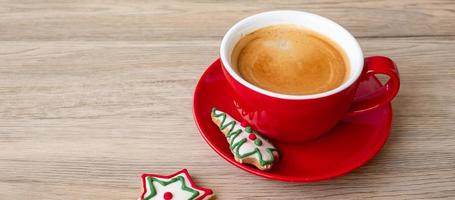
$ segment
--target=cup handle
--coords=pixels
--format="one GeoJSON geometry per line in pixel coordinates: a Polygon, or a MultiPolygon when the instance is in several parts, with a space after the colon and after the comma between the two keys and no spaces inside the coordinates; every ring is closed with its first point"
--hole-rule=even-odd
{"type": "Polygon", "coordinates": [[[352,104],[349,111],[348,110],[348,115],[356,114],[373,109],[390,102],[397,94],[400,86],[399,74],[395,64],[391,59],[383,56],[374,56],[365,58],[365,63],[364,67],[365,73],[362,73],[360,80],[361,82],[367,80],[376,74],[383,74],[389,76],[389,80],[387,82],[374,92],[364,97],[360,100],[355,100],[352,104]]]}

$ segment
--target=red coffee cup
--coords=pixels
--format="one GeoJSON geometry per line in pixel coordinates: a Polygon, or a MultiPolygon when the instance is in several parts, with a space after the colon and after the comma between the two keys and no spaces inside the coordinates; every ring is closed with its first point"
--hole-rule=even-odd
{"type": "Polygon", "coordinates": [[[386,57],[379,56],[369,57],[364,59],[362,51],[357,41],[346,29],[329,19],[310,13],[298,11],[272,11],[254,15],[240,21],[230,28],[223,38],[220,49],[220,55],[222,63],[222,69],[225,77],[231,88],[230,92],[234,98],[234,103],[241,117],[251,126],[266,136],[284,142],[297,143],[318,137],[336,125],[341,119],[347,115],[366,112],[389,102],[397,95],[400,83],[398,71],[393,61],[386,57]],[[287,95],[265,90],[249,83],[236,73],[231,64],[231,53],[234,47],[241,37],[263,27],[280,24],[290,24],[302,26],[326,36],[338,44],[345,52],[349,61],[349,75],[346,81],[335,89],[321,93],[308,95],[287,95]],[[382,87],[372,94],[354,99],[359,83],[377,74],[385,74],[390,78],[382,87]]]}

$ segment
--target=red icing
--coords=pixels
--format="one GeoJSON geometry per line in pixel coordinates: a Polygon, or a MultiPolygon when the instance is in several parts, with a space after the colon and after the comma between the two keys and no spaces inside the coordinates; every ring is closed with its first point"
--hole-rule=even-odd
{"type": "Polygon", "coordinates": [[[172,199],[173,196],[171,192],[168,192],[164,193],[163,197],[165,200],[169,200],[172,199]]]}
{"type": "Polygon", "coordinates": [[[246,127],[247,126],[247,122],[246,121],[242,121],[240,125],[243,127],[246,127]]]}
{"type": "Polygon", "coordinates": [[[248,137],[250,140],[254,140],[253,141],[257,138],[255,134],[251,133],[251,135],[250,133],[248,137]]]}

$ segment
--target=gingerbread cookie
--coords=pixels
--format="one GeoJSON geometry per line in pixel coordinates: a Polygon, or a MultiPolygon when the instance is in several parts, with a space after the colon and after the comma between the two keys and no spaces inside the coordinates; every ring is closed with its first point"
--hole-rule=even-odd
{"type": "Polygon", "coordinates": [[[214,195],[212,190],[200,187],[195,184],[186,169],[184,169],[176,173],[168,176],[164,176],[153,174],[142,174],[142,180],[143,192],[139,200],[206,200],[213,199],[214,195]]]}
{"type": "Polygon", "coordinates": [[[219,128],[225,135],[228,142],[231,151],[234,155],[236,161],[240,163],[250,164],[256,167],[261,170],[270,170],[274,162],[274,161],[278,160],[279,156],[277,149],[267,140],[261,136],[260,136],[258,132],[251,129],[250,127],[240,123],[224,112],[220,111],[215,108],[212,108],[211,116],[212,120],[219,128]]]}

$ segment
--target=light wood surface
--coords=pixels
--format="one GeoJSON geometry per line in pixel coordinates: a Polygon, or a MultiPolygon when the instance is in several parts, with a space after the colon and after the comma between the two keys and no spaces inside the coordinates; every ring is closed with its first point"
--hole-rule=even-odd
{"type": "Polygon", "coordinates": [[[448,0],[332,1],[218,1],[0,1],[0,199],[31,199],[64,200],[135,199],[141,193],[139,177],[142,172],[169,174],[181,168],[188,168],[198,184],[214,189],[219,200],[231,199],[455,199],[455,1],[448,0]],[[393,103],[394,115],[392,134],[384,149],[366,165],[345,176],[333,180],[307,184],[294,184],[271,181],[251,175],[232,166],[214,153],[199,135],[192,117],[192,94],[197,80],[205,69],[217,56],[220,41],[225,31],[238,20],[251,14],[274,9],[292,9],[308,11],[329,17],[343,25],[358,38],[366,55],[386,55],[394,59],[399,67],[402,84],[399,94],[393,103]]]}

